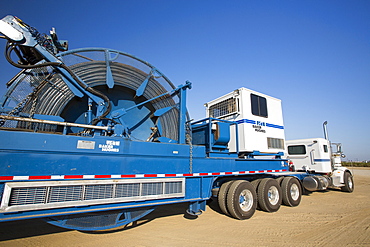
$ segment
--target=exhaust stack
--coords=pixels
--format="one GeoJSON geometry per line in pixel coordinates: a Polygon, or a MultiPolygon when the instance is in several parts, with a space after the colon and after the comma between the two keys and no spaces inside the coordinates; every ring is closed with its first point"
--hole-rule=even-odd
{"type": "Polygon", "coordinates": [[[328,136],[327,125],[327,121],[326,121],[323,123],[324,137],[326,140],[329,140],[328,136]]]}

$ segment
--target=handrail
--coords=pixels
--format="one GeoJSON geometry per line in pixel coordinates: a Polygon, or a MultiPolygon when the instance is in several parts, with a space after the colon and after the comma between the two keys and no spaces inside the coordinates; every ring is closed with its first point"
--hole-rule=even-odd
{"type": "Polygon", "coordinates": [[[63,122],[48,120],[35,119],[31,118],[16,117],[12,116],[0,115],[0,119],[2,119],[14,121],[20,121],[37,123],[48,124],[59,125],[67,127],[77,127],[93,129],[108,130],[111,128],[108,126],[100,126],[83,124],[71,123],[67,122],[63,122]]]}

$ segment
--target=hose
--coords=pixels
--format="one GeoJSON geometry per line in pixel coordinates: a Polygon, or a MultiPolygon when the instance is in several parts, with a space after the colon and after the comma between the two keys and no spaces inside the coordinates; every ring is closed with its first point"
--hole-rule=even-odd
{"type": "Polygon", "coordinates": [[[29,63],[28,65],[15,63],[11,58],[11,54],[13,50],[17,53],[18,57],[22,60],[24,60],[20,55],[19,51],[16,49],[16,45],[15,45],[8,41],[6,46],[5,53],[6,60],[12,65],[18,68],[25,69],[32,69],[50,66],[55,67],[60,67],[66,70],[72,77],[82,88],[96,96],[102,98],[107,104],[106,110],[105,110],[103,114],[96,118],[92,120],[92,125],[95,125],[107,116],[110,112],[112,107],[111,104],[110,99],[105,95],[99,91],[88,86],[79,79],[69,67],[62,63],[56,62],[45,62],[45,63],[30,65],[29,63]]]}

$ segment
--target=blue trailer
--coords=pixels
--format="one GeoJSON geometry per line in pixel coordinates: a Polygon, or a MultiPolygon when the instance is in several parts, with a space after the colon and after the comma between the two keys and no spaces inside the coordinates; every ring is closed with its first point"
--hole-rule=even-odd
{"type": "Polygon", "coordinates": [[[238,97],[239,93],[233,92],[233,100],[222,99],[209,105],[211,113],[206,118],[195,122],[190,120],[186,107],[186,95],[191,86],[189,82],[176,86],[156,68],[147,62],[126,53],[111,49],[87,48],[68,51],[68,43],[58,39],[54,29],[49,35],[42,34],[15,16],[6,16],[0,22],[0,31],[7,40],[6,57],[10,64],[22,70],[7,84],[8,90],[0,101],[0,222],[37,218],[43,218],[49,223],[65,228],[89,231],[115,228],[137,220],[151,212],[159,205],[188,202],[187,214],[198,215],[206,209],[206,202],[211,199],[217,200],[221,210],[226,214],[237,219],[249,219],[258,207],[266,212],[275,212],[284,204],[290,206],[299,205],[305,180],[322,183],[318,177],[330,180],[327,175],[301,171],[293,172],[284,156],[284,128],[282,123],[272,123],[267,114],[266,102],[260,94],[252,91],[251,102],[257,102],[258,107],[251,107],[252,119],[238,118],[238,112],[249,108],[238,97]],[[257,140],[245,131],[249,127],[257,133],[266,134],[265,127],[278,136],[266,136],[266,149],[252,150],[245,143],[257,140]],[[13,57],[18,56],[19,62],[14,62],[13,57]]]}

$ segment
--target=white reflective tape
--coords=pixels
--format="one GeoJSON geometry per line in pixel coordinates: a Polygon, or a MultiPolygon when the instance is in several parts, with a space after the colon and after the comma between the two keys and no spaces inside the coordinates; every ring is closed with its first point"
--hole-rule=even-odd
{"type": "MultiPolygon", "coordinates": [[[[118,179],[123,178],[143,178],[158,177],[162,178],[167,177],[178,177],[211,176],[229,175],[252,174],[264,173],[279,172],[283,172],[287,170],[281,169],[279,170],[271,170],[249,171],[226,172],[195,173],[189,174],[148,174],[124,175],[126,174],[121,175],[117,174],[111,175],[82,175],[83,179],[89,179],[110,178],[118,179]]],[[[9,178],[5,180],[30,180],[30,177],[39,177],[38,179],[44,180],[49,179],[75,179],[81,176],[81,175],[51,175],[50,178],[48,176],[8,176],[9,178]],[[47,177],[49,178],[41,178],[43,177],[47,177]]]]}
{"type": "Polygon", "coordinates": [[[13,180],[29,180],[29,176],[15,176],[14,175],[13,180]]]}

